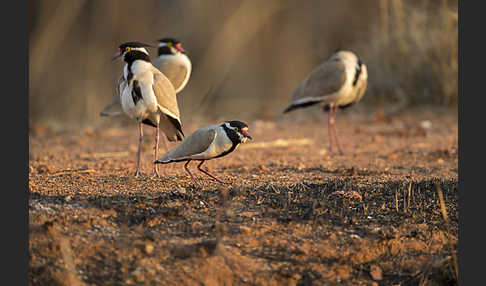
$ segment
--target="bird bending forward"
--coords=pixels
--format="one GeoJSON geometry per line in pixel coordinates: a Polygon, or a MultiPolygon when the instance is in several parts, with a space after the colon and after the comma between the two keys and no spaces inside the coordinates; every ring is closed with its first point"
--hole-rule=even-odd
{"type": "Polygon", "coordinates": [[[329,152],[333,151],[332,139],[335,139],[339,153],[343,153],[334,124],[337,108],[346,108],[361,100],[366,90],[368,73],[366,66],[356,54],[350,51],[338,50],[332,54],[329,58],[313,70],[305,80],[297,86],[292,95],[291,104],[283,111],[286,113],[296,109],[311,106],[317,104],[323,106],[323,111],[329,111],[328,122],[329,146],[329,152]]]}
{"type": "Polygon", "coordinates": [[[184,169],[198,186],[199,184],[187,167],[190,161],[194,160],[201,161],[197,167],[200,171],[204,173],[220,183],[224,183],[209,172],[201,168],[204,162],[211,159],[222,157],[232,152],[238,147],[240,143],[244,143],[248,139],[252,139],[249,133],[247,124],[240,121],[227,121],[221,124],[203,127],[195,131],[185,138],[177,147],[170,151],[154,162],[156,164],[166,164],[176,162],[186,161],[184,169]]]}

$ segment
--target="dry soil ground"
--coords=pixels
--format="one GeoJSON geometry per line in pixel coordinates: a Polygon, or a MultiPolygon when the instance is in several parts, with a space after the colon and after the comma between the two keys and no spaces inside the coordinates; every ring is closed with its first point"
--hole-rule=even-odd
{"type": "MultiPolygon", "coordinates": [[[[192,168],[204,187],[196,189],[180,163],[163,166],[161,179],[151,177],[153,130],[146,127],[143,157],[144,177],[134,178],[137,137],[137,125],[109,129],[95,128],[53,133],[42,126],[33,124],[30,131],[29,276],[31,285],[446,285],[456,284],[454,263],[458,239],[458,136],[457,113],[449,110],[421,110],[402,112],[394,115],[338,113],[337,125],[346,154],[340,155],[326,153],[327,128],[325,117],[301,121],[283,120],[248,122],[254,141],[243,145],[226,157],[207,162],[206,167],[232,185],[223,186],[192,168]],[[448,220],[443,217],[442,209],[447,210],[448,220]],[[441,210],[440,192],[445,203],[441,210]]],[[[186,135],[202,125],[193,123],[184,125],[186,135]]]]}

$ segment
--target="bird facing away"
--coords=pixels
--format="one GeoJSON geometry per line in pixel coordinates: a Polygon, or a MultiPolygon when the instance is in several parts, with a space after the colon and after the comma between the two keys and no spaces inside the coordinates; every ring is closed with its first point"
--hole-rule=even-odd
{"type": "Polygon", "coordinates": [[[329,146],[329,150],[331,153],[333,148],[332,141],[333,137],[336,142],[338,150],[342,154],[342,150],[334,124],[337,108],[346,108],[361,100],[366,90],[368,73],[366,66],[356,54],[350,51],[338,50],[309,74],[306,79],[297,86],[292,95],[291,104],[283,111],[286,113],[296,109],[311,106],[319,103],[322,106],[324,111],[329,111],[328,122],[329,146]]]}
{"type": "Polygon", "coordinates": [[[227,121],[221,124],[211,125],[198,129],[185,138],[177,147],[170,151],[154,162],[156,164],[166,164],[176,162],[186,161],[184,168],[196,184],[200,186],[192,174],[187,167],[190,161],[195,160],[200,161],[199,165],[197,166],[198,170],[204,173],[220,183],[224,183],[209,172],[201,168],[204,162],[211,159],[222,157],[232,152],[241,144],[252,138],[248,132],[248,125],[240,121],[227,121]]]}
{"type": "MultiPolygon", "coordinates": [[[[135,118],[139,125],[139,140],[137,156],[137,168],[134,176],[140,175],[140,162],[141,148],[143,136],[143,124],[147,124],[156,128],[155,143],[155,151],[154,158],[158,158],[159,129],[161,129],[169,141],[179,141],[183,140],[184,136],[180,119],[180,115],[175,90],[169,80],[156,68],[152,64],[146,49],[149,45],[138,42],[127,42],[119,45],[119,50],[115,55],[113,60],[117,58],[122,57],[125,64],[123,74],[118,82],[118,86],[121,104],[123,111],[131,118],[135,118]]],[[[154,165],[154,175],[159,176],[158,170],[156,165],[154,165]]]]}
{"type": "MultiPolygon", "coordinates": [[[[153,65],[163,73],[167,77],[174,87],[176,93],[181,92],[188,83],[192,69],[192,65],[190,60],[182,46],[181,42],[173,38],[164,38],[159,40],[158,41],[158,57],[153,60],[153,65]]],[[[115,94],[107,105],[105,105],[100,113],[101,116],[114,116],[123,114],[119,95],[115,94]]],[[[119,90],[115,87],[115,91],[119,90]]]]}

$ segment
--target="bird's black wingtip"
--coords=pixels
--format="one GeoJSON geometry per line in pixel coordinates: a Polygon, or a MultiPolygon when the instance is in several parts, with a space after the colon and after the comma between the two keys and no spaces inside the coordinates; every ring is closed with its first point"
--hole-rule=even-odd
{"type": "Polygon", "coordinates": [[[295,109],[296,107],[293,105],[292,105],[288,107],[283,111],[284,114],[289,112],[295,109]]]}

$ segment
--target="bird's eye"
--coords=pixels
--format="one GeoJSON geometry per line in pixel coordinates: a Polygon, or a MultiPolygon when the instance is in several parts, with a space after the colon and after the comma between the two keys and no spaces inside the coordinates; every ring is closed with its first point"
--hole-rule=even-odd
{"type": "Polygon", "coordinates": [[[168,47],[172,47],[173,43],[172,45],[172,42],[168,42],[167,45],[168,47]]]}
{"type": "Polygon", "coordinates": [[[234,129],[237,133],[238,131],[238,127],[234,127],[234,129]]]}
{"type": "Polygon", "coordinates": [[[125,50],[127,52],[128,52],[132,49],[130,47],[126,47],[125,50]]]}

